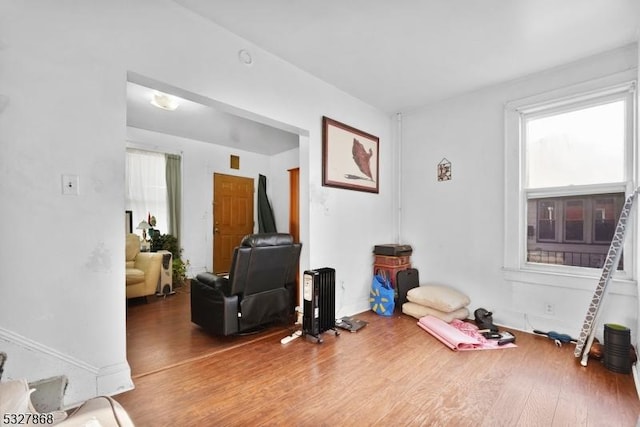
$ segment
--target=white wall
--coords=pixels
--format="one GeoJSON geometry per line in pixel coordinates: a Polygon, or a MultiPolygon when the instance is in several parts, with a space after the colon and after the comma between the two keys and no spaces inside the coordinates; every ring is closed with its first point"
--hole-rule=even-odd
{"type": "MultiPolygon", "coordinates": [[[[402,144],[402,240],[414,245],[413,263],[419,269],[421,281],[439,282],[459,288],[471,297],[471,312],[480,306],[492,311],[496,322],[523,329],[555,330],[577,336],[597,280],[593,280],[591,288],[574,287],[557,277],[546,285],[508,280],[503,271],[505,185],[504,150],[504,103],[612,74],[635,69],[638,65],[637,47],[634,45],[521,79],[459,96],[403,115],[402,144]],[[451,161],[453,180],[446,182],[437,182],[436,165],[445,157],[451,161]],[[545,302],[555,303],[555,315],[544,315],[545,302]]],[[[604,320],[634,326],[636,317],[636,288],[634,282],[616,287],[607,305],[604,320]]]]}
{"type": "MultiPolygon", "coordinates": [[[[638,315],[636,325],[635,323],[636,329],[635,340],[633,343],[637,350],[640,339],[640,317],[640,295],[639,295],[636,302],[637,302],[636,308],[638,315]]],[[[638,50],[637,51],[638,62],[637,77],[637,82],[640,82],[640,42],[637,45],[638,50]]],[[[640,387],[637,383],[638,374],[637,373],[637,363],[634,367],[634,379],[636,382],[636,389],[640,389],[640,387]]],[[[636,236],[640,236],[640,221],[636,221],[636,236]]],[[[636,105],[640,106],[640,91],[636,91],[636,105]]],[[[637,117],[636,119],[638,124],[640,125],[640,108],[638,107],[636,109],[637,117]]],[[[636,255],[636,263],[640,263],[640,250],[636,255]]],[[[639,41],[640,39],[640,27],[637,31],[639,41]]],[[[631,325],[630,328],[634,328],[631,325]]]]}
{"type": "MultiPolygon", "coordinates": [[[[97,394],[113,394],[132,387],[126,356],[124,275],[124,236],[122,232],[122,213],[124,209],[124,153],[126,142],[126,78],[128,70],[307,131],[300,144],[302,269],[334,266],[340,288],[340,314],[366,309],[373,244],[389,241],[396,234],[393,207],[393,150],[389,116],[328,85],[167,0],[118,0],[103,2],[0,0],[0,197],[4,200],[0,225],[0,347],[9,353],[5,378],[26,377],[31,380],[64,373],[71,377],[66,401],[68,405],[97,394]],[[321,118],[323,114],[380,137],[380,195],[321,187],[321,118]],[[79,196],[61,196],[61,174],[77,174],[81,180],[79,196]],[[251,50],[254,60],[252,68],[240,65],[236,53],[243,48],[251,50]]],[[[198,209],[204,216],[209,208],[198,204],[185,192],[185,209],[198,209]]],[[[203,158],[202,171],[213,167],[203,158]]],[[[204,237],[209,230],[191,231],[204,237]]]]}

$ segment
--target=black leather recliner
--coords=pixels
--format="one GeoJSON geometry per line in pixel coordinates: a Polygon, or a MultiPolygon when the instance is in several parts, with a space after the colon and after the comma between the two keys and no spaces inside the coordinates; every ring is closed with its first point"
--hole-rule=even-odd
{"type": "Polygon", "coordinates": [[[275,321],[284,321],[291,317],[294,309],[294,291],[301,247],[301,243],[294,243],[292,235],[280,233],[246,235],[234,251],[231,268],[228,278],[209,273],[200,273],[191,282],[191,321],[212,334],[226,336],[248,331],[275,321]]]}

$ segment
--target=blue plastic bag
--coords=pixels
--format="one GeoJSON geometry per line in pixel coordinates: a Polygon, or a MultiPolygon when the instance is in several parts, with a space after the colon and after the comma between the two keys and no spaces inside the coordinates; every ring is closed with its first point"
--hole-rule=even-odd
{"type": "Polygon", "coordinates": [[[369,300],[370,302],[371,309],[376,313],[383,316],[392,316],[395,306],[394,295],[395,297],[395,292],[391,284],[390,280],[385,274],[377,273],[373,277],[369,300]]]}

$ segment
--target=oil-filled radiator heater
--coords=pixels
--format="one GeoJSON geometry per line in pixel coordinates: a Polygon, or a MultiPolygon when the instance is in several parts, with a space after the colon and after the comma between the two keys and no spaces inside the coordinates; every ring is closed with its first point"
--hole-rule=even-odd
{"type": "Polygon", "coordinates": [[[333,330],[335,335],[339,335],[335,322],[335,269],[326,267],[313,270],[308,270],[304,272],[303,279],[303,325],[302,332],[308,339],[312,339],[318,343],[322,343],[321,334],[329,330],[333,330]]]}

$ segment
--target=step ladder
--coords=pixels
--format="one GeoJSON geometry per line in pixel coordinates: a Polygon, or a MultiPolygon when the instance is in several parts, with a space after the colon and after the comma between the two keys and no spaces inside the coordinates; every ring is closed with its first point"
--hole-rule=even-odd
{"type": "Polygon", "coordinates": [[[610,247],[607,254],[600,278],[587,311],[584,322],[575,347],[574,354],[575,358],[581,358],[580,362],[582,366],[587,366],[588,357],[595,335],[596,327],[598,326],[600,311],[606,291],[612,277],[618,266],[625,239],[627,223],[630,213],[640,188],[639,186],[626,200],[621,212],[610,247]]]}

